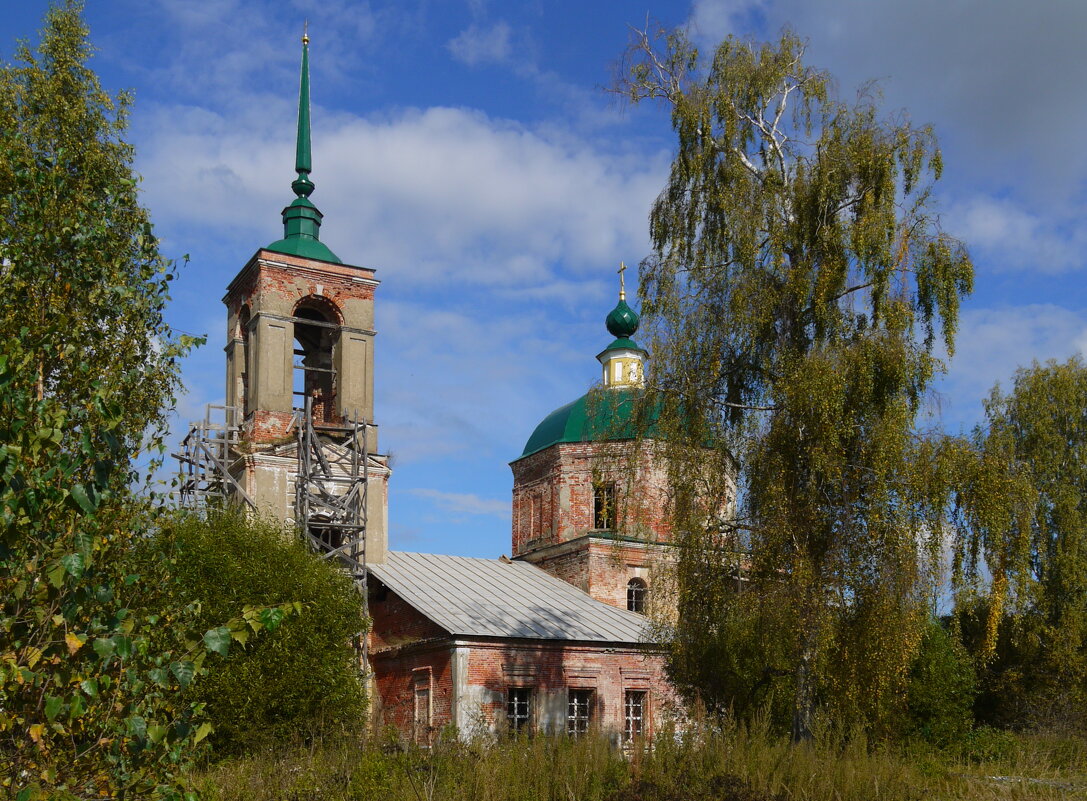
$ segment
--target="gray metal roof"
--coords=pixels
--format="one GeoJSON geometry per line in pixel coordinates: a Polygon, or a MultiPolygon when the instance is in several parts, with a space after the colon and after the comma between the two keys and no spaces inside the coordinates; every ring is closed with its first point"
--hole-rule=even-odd
{"type": "Polygon", "coordinates": [[[369,565],[370,573],[424,615],[455,636],[495,636],[500,637],[634,643],[642,642],[647,623],[643,616],[596,601],[586,593],[526,562],[389,551],[385,563],[369,565]]]}

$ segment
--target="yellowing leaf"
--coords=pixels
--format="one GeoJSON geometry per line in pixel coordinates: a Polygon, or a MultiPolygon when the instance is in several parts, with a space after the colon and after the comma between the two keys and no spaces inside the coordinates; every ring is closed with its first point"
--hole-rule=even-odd
{"type": "Polygon", "coordinates": [[[29,647],[27,650],[25,659],[27,667],[33,669],[40,660],[42,654],[41,650],[35,647],[29,647]]]}
{"type": "Polygon", "coordinates": [[[86,635],[82,636],[69,632],[65,636],[65,641],[68,648],[69,654],[75,654],[82,646],[86,641],[86,635]]]}
{"type": "Polygon", "coordinates": [[[208,736],[214,729],[210,723],[205,722],[199,726],[195,733],[194,740],[194,744],[198,743],[208,736]]]}

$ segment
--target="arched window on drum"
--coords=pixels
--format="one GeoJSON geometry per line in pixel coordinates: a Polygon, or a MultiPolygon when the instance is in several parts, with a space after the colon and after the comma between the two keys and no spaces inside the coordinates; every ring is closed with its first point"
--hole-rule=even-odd
{"type": "Polygon", "coordinates": [[[646,611],[648,598],[648,583],[643,579],[635,577],[629,580],[627,587],[627,610],[645,615],[646,611]]]}

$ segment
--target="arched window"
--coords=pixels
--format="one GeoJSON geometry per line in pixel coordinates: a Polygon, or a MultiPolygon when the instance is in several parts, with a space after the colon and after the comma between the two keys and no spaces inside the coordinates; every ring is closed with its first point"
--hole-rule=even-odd
{"type": "Polygon", "coordinates": [[[629,611],[635,612],[641,614],[645,614],[648,595],[648,585],[642,578],[631,578],[627,585],[627,607],[629,611]]]}
{"type": "Polygon", "coordinates": [[[294,351],[294,394],[301,397],[301,406],[306,396],[312,399],[313,421],[318,424],[335,422],[335,405],[336,377],[333,354],[338,338],[338,319],[332,304],[323,298],[307,298],[301,302],[295,312],[294,336],[297,346],[294,351]]]}
{"type": "Polygon", "coordinates": [[[239,312],[237,337],[242,340],[242,369],[240,373],[240,386],[236,387],[240,403],[235,404],[240,408],[242,416],[246,415],[251,407],[249,382],[250,382],[251,359],[250,350],[250,334],[251,312],[248,305],[243,305],[239,312]]]}

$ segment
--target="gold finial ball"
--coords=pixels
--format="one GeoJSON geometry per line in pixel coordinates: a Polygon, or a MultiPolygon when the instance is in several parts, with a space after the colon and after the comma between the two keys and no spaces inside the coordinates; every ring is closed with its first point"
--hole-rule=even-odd
{"type": "Polygon", "coordinates": [[[308,26],[308,19],[304,24],[304,31],[302,39],[302,43],[305,45],[309,45],[308,26]]]}

